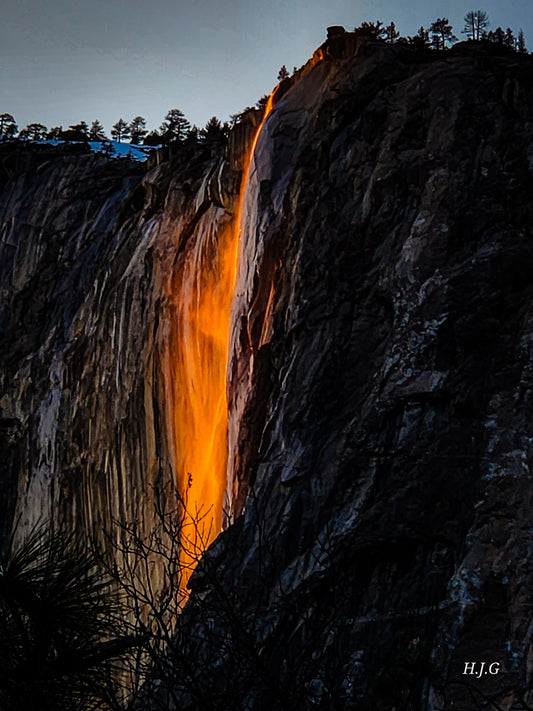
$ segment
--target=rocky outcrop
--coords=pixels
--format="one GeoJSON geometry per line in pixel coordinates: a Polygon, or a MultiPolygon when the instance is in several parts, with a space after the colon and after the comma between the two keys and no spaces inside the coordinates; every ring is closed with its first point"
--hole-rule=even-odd
{"type": "MultiPolygon", "coordinates": [[[[533,82],[529,58],[513,54],[497,56],[467,45],[441,55],[347,38],[349,53],[323,46],[312,62],[281,90],[257,141],[244,198],[238,275],[232,311],[232,353],[228,373],[229,417],[228,527],[215,541],[191,578],[191,597],[179,622],[171,656],[172,688],[155,683],[153,708],[277,709],[469,709],[484,703],[505,709],[531,707],[531,451],[531,382],[533,82]],[[498,673],[479,674],[481,662],[497,663],[498,673]],[[474,674],[464,675],[466,662],[476,662],[474,674]]],[[[206,153],[161,162],[148,173],[95,156],[37,156],[30,167],[7,173],[0,211],[3,233],[2,389],[0,430],[5,448],[1,484],[14,516],[65,518],[91,530],[116,517],[148,521],[153,503],[147,493],[175,474],[173,353],[176,269],[195,239],[234,217],[242,153],[252,134],[245,128],[229,140],[236,153],[221,163],[206,153]]]]}

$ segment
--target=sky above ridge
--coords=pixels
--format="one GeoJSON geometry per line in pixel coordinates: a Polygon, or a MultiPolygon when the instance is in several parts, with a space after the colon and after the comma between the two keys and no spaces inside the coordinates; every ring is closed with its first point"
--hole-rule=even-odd
{"type": "Polygon", "coordinates": [[[169,108],[180,108],[191,122],[201,127],[213,114],[224,120],[271,91],[282,63],[290,69],[303,64],[324,40],[327,25],[340,24],[351,30],[365,20],[394,21],[403,36],[414,34],[421,25],[426,27],[438,17],[447,16],[460,40],[466,11],[480,8],[488,12],[491,29],[512,27],[516,35],[522,27],[528,48],[533,50],[533,3],[529,0],[487,0],[471,4],[466,0],[412,0],[408,3],[393,0],[188,0],[3,0],[0,24],[0,112],[11,112],[20,128],[36,120],[49,127],[99,119],[107,131],[121,117],[128,121],[138,114],[144,116],[150,129],[158,127],[169,108]]]}

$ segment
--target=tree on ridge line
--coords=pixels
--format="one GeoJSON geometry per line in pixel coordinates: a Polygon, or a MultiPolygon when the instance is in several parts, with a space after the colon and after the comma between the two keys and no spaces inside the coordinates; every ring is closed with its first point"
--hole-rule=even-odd
{"type": "Polygon", "coordinates": [[[439,18],[434,22],[432,23],[429,29],[432,35],[432,41],[435,49],[446,49],[446,42],[454,43],[458,38],[453,33],[453,28],[449,23],[448,18],[439,18]]]}
{"type": "Polygon", "coordinates": [[[467,35],[471,40],[478,40],[482,39],[486,28],[490,25],[488,14],[482,10],[469,10],[464,17],[465,25],[462,31],[462,33],[467,35]]]}

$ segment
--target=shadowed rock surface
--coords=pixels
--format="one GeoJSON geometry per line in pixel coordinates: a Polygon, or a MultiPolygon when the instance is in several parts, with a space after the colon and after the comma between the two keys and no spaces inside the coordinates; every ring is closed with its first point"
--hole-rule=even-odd
{"type": "Polygon", "coordinates": [[[460,49],[428,63],[412,62],[410,52],[374,45],[348,61],[319,63],[278,101],[259,138],[245,204],[247,217],[234,316],[234,354],[231,370],[236,522],[212,549],[214,571],[203,563],[191,583],[202,591],[196,618],[194,597],[187,612],[198,626],[220,594],[209,578],[216,574],[238,610],[238,625],[218,605],[223,639],[238,639],[229,652],[225,640],[206,669],[205,683],[216,699],[227,673],[241,693],[238,708],[471,709],[484,700],[519,709],[530,688],[531,558],[531,363],[533,86],[525,64],[513,57],[461,56],[460,49]],[[499,661],[501,672],[478,679],[463,675],[465,661],[499,661]]]}
{"type": "MultiPolygon", "coordinates": [[[[469,710],[486,700],[507,709],[531,708],[532,517],[531,450],[532,351],[533,81],[530,59],[463,49],[428,55],[379,44],[360,44],[356,56],[313,62],[285,87],[259,138],[244,201],[240,267],[233,309],[232,358],[229,371],[230,431],[229,527],[213,544],[191,580],[192,595],[178,626],[172,695],[160,686],[150,708],[223,709],[469,710]],[[499,662],[498,675],[463,676],[464,663],[499,662]]],[[[149,517],[151,508],[143,495],[151,482],[173,470],[166,397],[172,378],[168,348],[171,341],[174,253],[205,220],[232,219],[238,177],[226,161],[226,180],[215,180],[217,159],[162,163],[144,176],[101,158],[63,156],[8,179],[2,198],[3,391],[0,434],[8,445],[0,483],[13,510],[28,507],[92,528],[112,516],[149,517]]]]}

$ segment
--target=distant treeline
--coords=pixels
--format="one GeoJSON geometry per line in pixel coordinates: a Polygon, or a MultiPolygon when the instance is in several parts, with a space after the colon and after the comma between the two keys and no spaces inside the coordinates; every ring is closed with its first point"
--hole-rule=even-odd
{"type": "MultiPolygon", "coordinates": [[[[248,107],[231,117],[230,123],[221,123],[214,115],[201,129],[189,122],[180,109],[170,109],[158,130],[147,131],[145,118],[136,115],[128,124],[122,117],[113,125],[110,133],[111,139],[120,143],[127,142],[136,145],[154,146],[178,142],[191,142],[224,143],[232,126],[254,107],[248,107]]],[[[89,126],[84,120],[65,129],[61,125],[48,129],[43,123],[31,123],[19,131],[13,115],[6,113],[0,113],[0,140],[7,140],[16,138],[37,141],[51,140],[66,141],[93,141],[105,144],[110,142],[100,121],[96,120],[89,126]]],[[[409,45],[422,49],[444,50],[458,40],[447,18],[438,18],[426,29],[422,25],[414,36],[401,36],[393,21],[386,25],[379,20],[375,22],[364,22],[353,30],[374,39],[392,43],[409,45]]],[[[516,36],[511,27],[498,27],[493,31],[488,29],[490,25],[488,14],[482,10],[472,10],[465,13],[462,33],[471,41],[489,46],[499,46],[504,51],[528,54],[522,28],[516,36]]],[[[292,76],[284,64],[277,75],[278,81],[282,81],[292,76]]],[[[256,104],[256,109],[264,109],[268,96],[263,96],[256,104]]],[[[293,74],[298,70],[294,67],[293,74]]]]}
{"type": "MultiPolygon", "coordinates": [[[[136,145],[155,146],[177,141],[186,141],[214,143],[224,141],[229,130],[229,124],[220,122],[214,115],[201,130],[189,122],[182,111],[178,109],[170,109],[159,129],[147,132],[145,118],[137,115],[129,124],[122,117],[113,125],[110,134],[111,140],[121,143],[126,142],[136,145]]],[[[31,123],[19,131],[13,115],[6,113],[0,113],[0,139],[8,140],[17,138],[22,140],[43,141],[48,140],[110,143],[110,139],[106,135],[103,127],[99,120],[93,121],[90,126],[84,121],[71,125],[66,129],[61,126],[56,126],[49,129],[42,123],[31,123]]]]}
{"type": "MultiPolygon", "coordinates": [[[[394,22],[384,25],[381,21],[373,22],[364,22],[354,30],[364,34],[374,39],[381,39],[390,43],[410,44],[419,47],[424,47],[439,50],[446,49],[447,45],[458,40],[447,18],[438,18],[427,28],[421,27],[415,35],[406,37],[401,36],[394,22]]],[[[462,32],[471,41],[498,45],[522,53],[528,53],[522,28],[515,37],[514,31],[509,27],[505,30],[500,26],[493,31],[487,29],[490,25],[488,14],[482,10],[470,10],[464,16],[464,26],[462,32]]]]}

